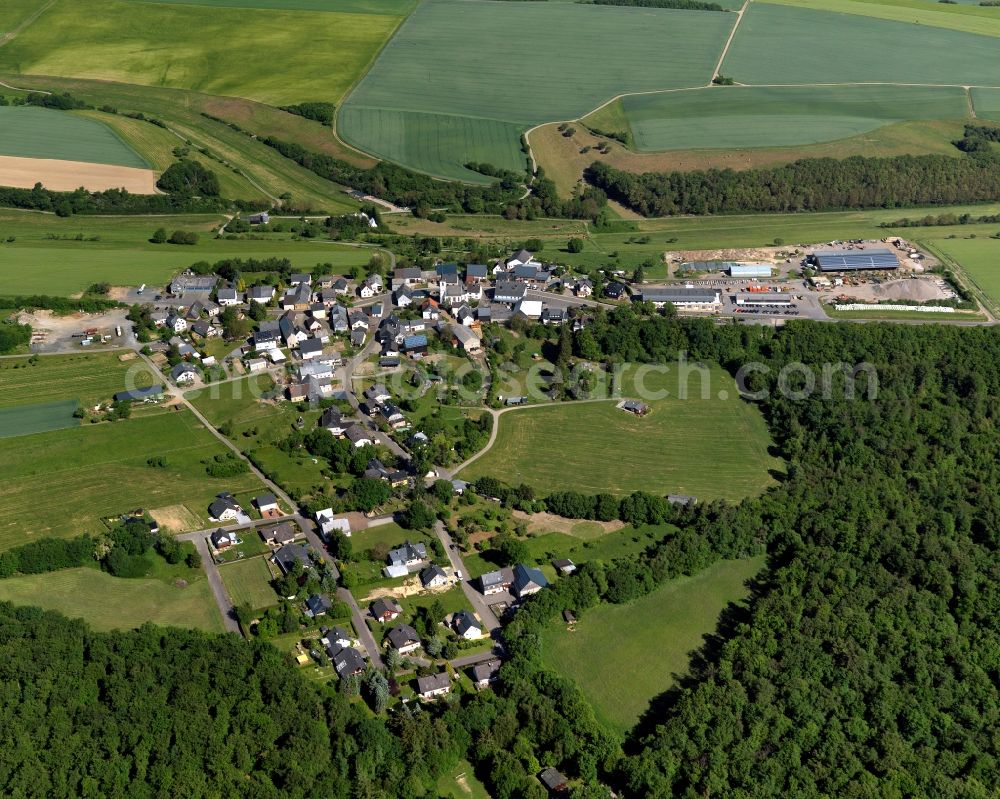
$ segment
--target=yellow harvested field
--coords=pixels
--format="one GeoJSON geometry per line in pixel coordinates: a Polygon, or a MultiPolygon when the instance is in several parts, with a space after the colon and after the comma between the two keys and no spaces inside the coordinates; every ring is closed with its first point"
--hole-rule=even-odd
{"type": "Polygon", "coordinates": [[[158,193],[156,186],[157,175],[153,170],[122,166],[75,161],[7,156],[0,156],[0,185],[18,188],[31,188],[40,181],[47,189],[58,191],[73,191],[81,186],[92,191],[102,191],[108,189],[123,188],[134,194],[151,194],[158,193]]]}

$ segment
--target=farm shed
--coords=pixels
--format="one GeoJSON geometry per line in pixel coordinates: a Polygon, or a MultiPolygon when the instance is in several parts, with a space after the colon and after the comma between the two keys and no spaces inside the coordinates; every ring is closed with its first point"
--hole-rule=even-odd
{"type": "Polygon", "coordinates": [[[823,272],[874,270],[890,270],[899,268],[899,260],[895,253],[887,249],[816,252],[810,260],[823,272]]]}
{"type": "Polygon", "coordinates": [[[668,303],[681,307],[706,307],[717,306],[721,303],[719,291],[714,289],[684,288],[653,288],[645,289],[639,296],[643,302],[651,302],[659,308],[668,303]]]}
{"type": "Polygon", "coordinates": [[[771,277],[772,273],[771,266],[767,264],[743,264],[733,263],[729,265],[729,276],[735,278],[763,278],[771,277]]]}

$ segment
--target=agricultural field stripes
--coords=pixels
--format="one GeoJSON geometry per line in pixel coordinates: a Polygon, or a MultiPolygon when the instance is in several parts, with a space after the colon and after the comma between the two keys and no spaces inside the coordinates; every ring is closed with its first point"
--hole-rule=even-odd
{"type": "Polygon", "coordinates": [[[865,16],[915,25],[943,28],[970,33],[1000,36],[1000,15],[995,8],[979,7],[978,1],[973,5],[962,5],[951,2],[947,3],[929,2],[925,0],[765,0],[771,3],[834,12],[865,16]]]}
{"type": "Polygon", "coordinates": [[[118,353],[81,353],[69,355],[28,356],[0,359],[0,408],[23,407],[34,407],[39,403],[56,403],[67,400],[78,401],[85,406],[92,406],[104,401],[110,401],[114,393],[125,390],[129,379],[138,387],[152,385],[153,375],[136,356],[124,361],[118,353]]]}
{"type": "Polygon", "coordinates": [[[294,11],[148,3],[130,0],[89,0],[85,2],[60,2],[44,14],[44,24],[34,23],[0,49],[0,71],[71,77],[193,89],[210,94],[245,97],[275,104],[315,101],[338,102],[364,71],[397,26],[401,17],[389,14],[294,11]]]}
{"type": "Polygon", "coordinates": [[[28,106],[0,106],[0,155],[45,159],[54,159],[141,168],[148,168],[150,163],[129,146],[109,127],[95,120],[64,112],[28,106]]]}
{"type": "Polygon", "coordinates": [[[988,120],[994,121],[1000,123],[1000,89],[984,89],[976,88],[971,90],[971,94],[974,108],[977,117],[988,120]]]}
{"type": "Polygon", "coordinates": [[[673,149],[767,147],[811,144],[853,136],[893,122],[916,119],[962,119],[968,116],[968,103],[964,89],[954,87],[837,86],[833,87],[715,87],[692,91],[626,96],[621,101],[637,151],[660,151],[673,149]]]}
{"type": "Polygon", "coordinates": [[[433,174],[473,179],[461,166],[472,160],[523,165],[517,151],[521,130],[544,121],[579,117],[619,93],[706,84],[711,79],[713,67],[736,20],[735,14],[551,3],[499,3],[488,0],[427,0],[410,16],[345,103],[338,117],[338,132],[353,145],[433,174]],[[629,41],[629,48],[608,47],[608,42],[629,41]],[[635,70],[636,59],[642,59],[643,70],[635,70]],[[416,136],[416,142],[405,141],[403,136],[416,136]]]}
{"type": "Polygon", "coordinates": [[[873,83],[1000,86],[1000,63],[997,40],[992,37],[854,15],[767,4],[750,4],[723,64],[722,72],[740,83],[782,85],[873,83]]]}
{"type": "Polygon", "coordinates": [[[0,438],[9,438],[79,426],[79,420],[73,416],[78,404],[75,400],[58,401],[0,408],[0,438]]]}
{"type": "Polygon", "coordinates": [[[151,508],[182,504],[188,508],[205,528],[209,525],[207,507],[220,490],[237,494],[261,491],[262,486],[250,472],[227,478],[211,478],[206,471],[205,461],[229,451],[186,411],[163,412],[112,423],[103,423],[15,438],[0,439],[0,524],[0,550],[43,536],[64,537],[103,529],[101,519],[139,507],[151,508]],[[151,467],[147,461],[154,456],[165,458],[165,467],[151,467]]]}
{"type": "Polygon", "coordinates": [[[375,155],[433,175],[472,182],[489,183],[494,180],[465,168],[468,162],[487,163],[517,172],[525,171],[527,155],[520,148],[520,137],[527,126],[484,118],[361,107],[350,104],[338,116],[339,133],[345,141],[375,155]]]}

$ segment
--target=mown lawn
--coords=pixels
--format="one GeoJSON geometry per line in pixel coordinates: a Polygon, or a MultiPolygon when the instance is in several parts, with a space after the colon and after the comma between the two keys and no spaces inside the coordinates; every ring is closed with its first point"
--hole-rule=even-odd
{"type": "Polygon", "coordinates": [[[552,623],[544,633],[542,647],[546,665],[575,681],[593,705],[597,716],[605,724],[623,734],[636,723],[652,698],[669,689],[678,677],[687,671],[691,653],[702,645],[704,637],[715,630],[720,613],[729,603],[741,601],[749,594],[745,583],[765,566],[762,556],[743,560],[722,561],[691,577],[681,577],[671,581],[651,594],[626,605],[602,605],[585,612],[571,632],[561,620],[552,623]]]}
{"type": "Polygon", "coordinates": [[[72,618],[81,618],[96,630],[127,629],[149,622],[158,624],[202,629],[211,632],[223,632],[222,621],[206,578],[191,577],[185,587],[160,579],[125,579],[115,578],[94,568],[81,567],[44,574],[14,577],[0,580],[0,600],[22,605],[33,605],[60,612],[72,618]]]}
{"type": "MultiPolygon", "coordinates": [[[[255,610],[269,607],[278,603],[279,597],[271,585],[272,576],[266,561],[266,556],[242,559],[233,563],[223,565],[219,567],[220,575],[234,605],[249,603],[255,610]]],[[[244,533],[243,535],[256,535],[256,533],[244,533]]]]}
{"type": "Polygon", "coordinates": [[[1000,307],[1000,240],[996,239],[978,237],[973,239],[965,238],[946,239],[930,237],[939,235],[932,227],[921,232],[933,246],[958,263],[976,285],[992,303],[994,308],[1000,307]]]}
{"type": "MultiPolygon", "coordinates": [[[[500,416],[498,436],[492,448],[460,473],[463,480],[492,476],[511,483],[525,482],[542,492],[565,490],[627,494],[640,489],[661,495],[672,493],[692,495],[702,499],[737,499],[759,493],[774,482],[769,470],[781,469],[780,462],[769,454],[770,436],[759,410],[739,399],[733,379],[717,368],[708,371],[704,383],[697,376],[687,382],[688,399],[680,398],[676,389],[667,397],[658,400],[637,390],[638,372],[622,394],[626,397],[644,397],[652,411],[641,419],[616,408],[616,400],[593,402],[570,402],[513,410],[500,416]],[[703,395],[701,385],[707,388],[708,396],[703,395]]],[[[648,382],[649,390],[661,390],[673,378],[651,373],[648,382]]]]}
{"type": "Polygon", "coordinates": [[[250,472],[227,478],[214,478],[207,475],[205,461],[228,451],[187,411],[158,413],[115,423],[105,423],[0,440],[0,550],[43,536],[70,536],[102,530],[101,518],[140,507],[152,508],[183,504],[202,527],[209,525],[207,507],[219,491],[231,491],[247,501],[253,494],[262,493],[263,487],[250,472]],[[148,465],[147,460],[154,456],[164,456],[167,466],[158,469],[148,465]]]}

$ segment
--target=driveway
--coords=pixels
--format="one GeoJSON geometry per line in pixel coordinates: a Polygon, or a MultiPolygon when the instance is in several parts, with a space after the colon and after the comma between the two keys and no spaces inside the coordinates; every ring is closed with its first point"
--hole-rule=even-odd
{"type": "Polygon", "coordinates": [[[193,542],[199,554],[216,603],[220,611],[225,628],[229,632],[242,633],[235,617],[234,606],[226,590],[217,566],[212,557],[208,546],[206,534],[202,531],[197,534],[188,534],[181,539],[193,542]]]}
{"type": "Polygon", "coordinates": [[[350,606],[352,613],[352,619],[360,640],[364,647],[373,666],[380,668],[384,667],[379,647],[366,622],[363,614],[356,600],[349,590],[345,588],[339,588],[336,597],[350,606]]]}
{"type": "Polygon", "coordinates": [[[464,578],[461,582],[463,592],[476,612],[485,628],[492,634],[502,626],[487,603],[485,597],[471,585],[468,571],[457,548],[447,532],[442,522],[438,519],[434,526],[434,531],[444,548],[453,569],[460,572],[464,578]]]}

